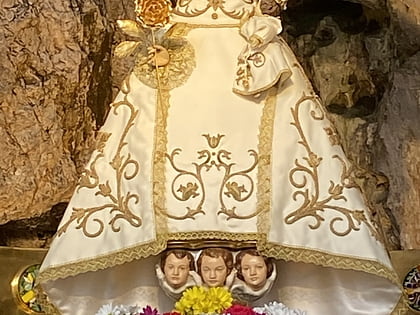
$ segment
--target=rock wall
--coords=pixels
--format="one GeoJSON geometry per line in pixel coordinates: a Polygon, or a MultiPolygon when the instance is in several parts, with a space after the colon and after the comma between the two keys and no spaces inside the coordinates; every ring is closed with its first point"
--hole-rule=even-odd
{"type": "MultiPolygon", "coordinates": [[[[116,28],[115,20],[123,18],[133,18],[133,1],[95,0],[4,0],[0,5],[0,37],[2,41],[0,67],[0,149],[2,153],[0,160],[0,245],[43,247],[48,245],[75,185],[80,172],[90,155],[96,131],[103,121],[109,104],[134,60],[119,60],[111,57],[112,48],[124,38],[116,28]]],[[[289,0],[289,8],[282,16],[285,29],[283,35],[297,55],[334,121],[346,153],[356,166],[358,181],[365,192],[374,215],[383,228],[389,249],[403,249],[420,248],[419,197],[419,145],[420,65],[420,4],[415,0],[289,0]]]]}
{"type": "MultiPolygon", "coordinates": [[[[102,122],[106,106],[110,99],[110,68],[109,63],[111,35],[104,8],[89,0],[80,2],[63,0],[37,0],[29,2],[25,0],[6,0],[1,2],[0,13],[0,52],[2,56],[0,63],[0,146],[1,153],[0,164],[0,224],[39,216],[51,210],[55,205],[69,200],[80,172],[90,154],[97,123],[102,122]]],[[[34,232],[38,229],[35,223],[34,232]]]]}

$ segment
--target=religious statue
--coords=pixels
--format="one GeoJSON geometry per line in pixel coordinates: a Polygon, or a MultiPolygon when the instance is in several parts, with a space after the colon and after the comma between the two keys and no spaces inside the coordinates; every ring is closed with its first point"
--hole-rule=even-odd
{"type": "Polygon", "coordinates": [[[201,279],[195,271],[195,263],[193,255],[189,251],[180,249],[175,249],[173,250],[169,250],[162,253],[160,264],[156,264],[156,273],[160,286],[168,296],[174,299],[179,299],[185,289],[198,285],[201,285],[201,279]]]}
{"type": "Polygon", "coordinates": [[[229,250],[221,248],[208,248],[203,250],[202,251],[197,260],[197,264],[198,272],[200,275],[204,284],[209,287],[230,287],[233,276],[232,272],[233,268],[233,255],[229,250]]]}
{"type": "Polygon", "coordinates": [[[258,251],[254,249],[246,249],[248,250],[243,250],[238,253],[235,258],[235,267],[237,271],[236,278],[231,290],[234,297],[247,302],[256,300],[260,298],[270,290],[276,277],[276,268],[273,260],[267,257],[260,255],[258,251]]]}
{"type": "MultiPolygon", "coordinates": [[[[231,286],[235,276],[232,257],[221,248],[208,248],[207,242],[219,242],[223,248],[233,244],[252,243],[260,255],[275,259],[282,276],[276,280],[276,290],[271,290],[285,303],[304,308],[310,314],[364,314],[387,315],[395,308],[402,296],[397,277],[383,243],[381,231],[353,178],[354,169],[342,150],[339,138],[311,84],[289,46],[279,35],[283,28],[281,18],[263,15],[259,0],[180,0],[170,9],[168,0],[135,0],[137,19],[119,21],[118,26],[131,38],[117,46],[116,53],[119,57],[135,54],[135,64],[110,108],[109,114],[97,137],[97,146],[81,177],[40,270],[39,281],[51,300],[64,315],[92,314],[106,302],[162,305],[171,310],[165,295],[160,295],[154,274],[155,258],[173,242],[182,243],[185,248],[198,241],[203,249],[197,261],[197,270],[206,286],[231,286]]],[[[244,263],[260,265],[261,257],[247,253],[238,266],[247,295],[262,291],[272,282],[268,264],[265,284],[263,267],[259,276],[251,275],[244,263]]],[[[163,284],[175,292],[183,282],[183,277],[170,275],[169,265],[160,267],[163,284]]],[[[281,5],[284,10],[286,1],[282,0],[281,5]]]]}

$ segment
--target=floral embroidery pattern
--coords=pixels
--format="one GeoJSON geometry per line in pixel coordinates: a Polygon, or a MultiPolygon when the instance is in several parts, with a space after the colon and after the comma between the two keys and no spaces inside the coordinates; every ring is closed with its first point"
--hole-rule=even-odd
{"type": "Polygon", "coordinates": [[[87,169],[82,173],[77,190],[84,189],[97,189],[95,196],[102,196],[109,201],[104,204],[88,208],[73,208],[71,216],[59,229],[57,235],[59,237],[65,233],[70,225],[74,222],[77,224],[75,229],[82,229],[85,236],[93,238],[98,236],[103,232],[105,224],[99,217],[93,217],[94,214],[107,210],[113,215],[108,223],[114,232],[120,232],[120,227],[116,225],[117,221],[124,220],[134,227],[140,227],[142,223],[141,218],[134,214],[131,209],[131,205],[139,203],[139,195],[129,192],[124,192],[122,188],[123,181],[133,180],[139,171],[139,166],[138,162],[132,159],[130,153],[123,154],[123,149],[127,144],[125,139],[137,116],[138,112],[134,107],[127,99],[129,91],[128,81],[122,86],[122,91],[125,95],[123,100],[112,104],[113,108],[114,114],[118,116],[118,111],[121,107],[125,107],[129,109],[130,115],[118,144],[116,152],[109,164],[115,172],[116,180],[116,187],[112,187],[109,180],[101,183],[96,171],[95,165],[99,159],[104,158],[103,150],[110,134],[100,134],[98,148],[98,153],[87,169]],[[90,231],[88,225],[91,221],[97,224],[98,228],[94,231],[90,231]]]}
{"type": "MultiPolygon", "coordinates": [[[[246,10],[243,6],[239,9],[233,10],[228,10],[225,6],[225,1],[221,0],[208,0],[207,5],[201,9],[195,8],[190,8],[189,6],[192,0],[179,0],[177,6],[173,11],[173,13],[180,16],[189,17],[195,17],[203,14],[207,12],[211,7],[215,11],[219,9],[222,12],[227,16],[234,19],[240,19],[250,10],[246,10]]],[[[253,0],[243,0],[244,3],[251,5],[253,4],[253,0]]],[[[212,15],[213,18],[217,18],[217,15],[212,15]]]]}
{"type": "Polygon", "coordinates": [[[360,225],[365,224],[370,231],[372,235],[379,239],[378,232],[367,218],[363,209],[352,210],[340,205],[335,201],[347,201],[347,198],[343,195],[344,189],[348,189],[357,187],[351,177],[352,173],[351,169],[347,169],[345,161],[337,155],[332,156],[334,159],[338,159],[342,165],[342,172],[339,184],[331,180],[328,188],[328,192],[326,196],[322,196],[319,180],[319,168],[323,159],[314,152],[312,150],[307,140],[299,120],[299,110],[301,105],[309,101],[318,106],[317,109],[311,111],[312,118],[316,120],[323,120],[325,115],[319,106],[316,95],[303,95],[297,102],[294,108],[291,109],[293,120],[292,125],[297,129],[300,139],[298,143],[304,147],[308,156],[301,158],[305,161],[295,159],[295,166],[289,173],[289,181],[297,189],[292,196],[294,200],[302,199],[301,206],[286,216],[284,221],[288,224],[292,224],[304,218],[311,217],[315,219],[315,223],[308,225],[312,229],[316,229],[320,227],[325,218],[321,214],[327,211],[335,211],[340,215],[332,218],[329,225],[331,232],[338,236],[347,236],[350,232],[360,230],[360,225]],[[346,222],[344,229],[338,230],[337,225],[343,227],[346,222]]]}
{"type": "Polygon", "coordinates": [[[248,219],[258,214],[257,212],[246,215],[241,215],[237,213],[236,207],[229,208],[226,204],[226,198],[230,198],[238,202],[242,202],[249,199],[254,192],[254,182],[250,174],[256,167],[258,163],[258,154],[253,150],[249,150],[249,155],[253,160],[250,166],[244,170],[232,171],[235,163],[231,163],[231,152],[223,149],[217,149],[224,135],[211,136],[209,135],[203,135],[207,140],[210,149],[205,149],[198,152],[198,159],[202,161],[199,163],[193,162],[194,171],[183,169],[177,166],[176,157],[183,151],[179,148],[174,149],[171,153],[166,155],[173,169],[178,173],[173,179],[171,185],[172,195],[179,201],[187,201],[196,198],[198,199],[195,207],[186,207],[186,213],[181,216],[177,216],[167,213],[166,214],[169,218],[180,220],[189,218],[192,219],[198,214],[205,214],[203,206],[206,196],[206,185],[203,179],[203,172],[207,172],[213,168],[217,169],[221,174],[221,183],[219,189],[219,194],[220,210],[217,214],[223,214],[227,216],[227,219],[248,219]]]}

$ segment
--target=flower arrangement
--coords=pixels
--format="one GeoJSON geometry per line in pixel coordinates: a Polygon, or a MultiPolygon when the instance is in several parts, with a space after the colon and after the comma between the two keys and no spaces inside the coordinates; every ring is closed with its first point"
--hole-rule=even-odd
{"type": "Polygon", "coordinates": [[[160,315],[157,309],[150,307],[152,306],[147,306],[143,308],[142,308],[138,306],[130,306],[120,305],[114,306],[110,303],[105,305],[104,305],[100,308],[96,314],[97,315],[160,315]]]}
{"type": "Polygon", "coordinates": [[[219,315],[306,315],[306,312],[296,309],[291,309],[279,302],[271,302],[261,307],[250,307],[234,303],[231,293],[225,288],[221,287],[217,287],[207,288],[199,286],[195,286],[184,291],[182,296],[179,301],[175,303],[175,311],[160,314],[157,309],[150,306],[143,307],[135,306],[125,306],[123,305],[115,306],[108,304],[102,306],[95,315],[202,315],[206,314],[219,315]]]}
{"type": "Polygon", "coordinates": [[[180,300],[175,303],[175,307],[176,311],[183,315],[192,315],[221,313],[224,310],[230,307],[232,304],[233,299],[230,292],[226,289],[222,287],[216,287],[208,288],[195,286],[184,291],[182,296],[180,300]]]}

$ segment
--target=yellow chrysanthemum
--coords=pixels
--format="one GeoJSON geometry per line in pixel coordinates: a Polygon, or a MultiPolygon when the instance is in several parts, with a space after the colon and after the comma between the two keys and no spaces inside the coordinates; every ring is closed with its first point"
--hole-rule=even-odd
{"type": "Polygon", "coordinates": [[[233,298],[232,297],[230,292],[226,289],[222,287],[213,287],[208,290],[208,301],[212,302],[212,307],[210,308],[208,313],[220,313],[224,310],[232,305],[233,298]]]}
{"type": "Polygon", "coordinates": [[[216,313],[220,313],[227,308],[231,306],[233,301],[232,297],[230,293],[227,289],[221,287],[217,287],[208,289],[203,287],[195,287],[185,290],[180,300],[176,302],[175,307],[176,311],[184,315],[197,315],[205,313],[207,314],[216,313]]]}
{"type": "Polygon", "coordinates": [[[175,310],[184,315],[188,314],[194,314],[194,315],[203,313],[202,311],[203,307],[203,303],[206,299],[207,294],[207,290],[202,287],[193,287],[184,291],[182,296],[180,300],[175,304],[175,310]]]}

